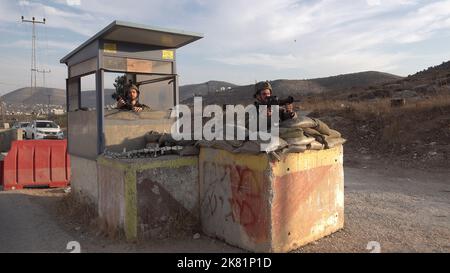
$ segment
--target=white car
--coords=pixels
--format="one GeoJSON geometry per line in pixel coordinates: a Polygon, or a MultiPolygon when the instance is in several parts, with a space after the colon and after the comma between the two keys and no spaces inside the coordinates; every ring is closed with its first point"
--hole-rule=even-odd
{"type": "Polygon", "coordinates": [[[46,120],[35,120],[30,123],[25,129],[25,138],[30,139],[63,139],[64,135],[59,125],[58,125],[52,121],[46,120]]]}

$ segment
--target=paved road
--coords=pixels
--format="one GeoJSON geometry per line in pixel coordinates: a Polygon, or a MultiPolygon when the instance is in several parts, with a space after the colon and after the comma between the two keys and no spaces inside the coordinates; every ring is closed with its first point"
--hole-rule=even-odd
{"type": "MultiPolygon", "coordinates": [[[[368,252],[366,248],[368,241],[376,241],[380,243],[382,252],[450,252],[450,170],[435,171],[407,170],[386,166],[366,166],[362,165],[355,167],[345,167],[345,229],[298,250],[295,252],[368,252]]],[[[134,245],[101,237],[71,223],[70,219],[55,216],[55,211],[50,209],[58,204],[60,197],[44,194],[45,190],[31,190],[19,192],[0,192],[0,252],[70,252],[65,248],[68,242],[74,240],[81,242],[81,252],[237,252],[241,250],[204,236],[199,239],[188,238],[149,242],[144,244],[134,245]]]]}
{"type": "Polygon", "coordinates": [[[36,196],[31,196],[26,194],[9,191],[10,192],[0,192],[0,252],[67,252],[66,247],[68,242],[75,238],[59,227],[55,220],[44,207],[35,203],[36,196]]]}

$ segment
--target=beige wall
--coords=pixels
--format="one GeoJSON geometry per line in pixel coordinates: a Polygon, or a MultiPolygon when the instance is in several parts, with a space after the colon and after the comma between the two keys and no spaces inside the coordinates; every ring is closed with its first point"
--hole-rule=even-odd
{"type": "Polygon", "coordinates": [[[95,204],[99,203],[98,202],[98,196],[97,163],[95,160],[86,159],[78,156],[70,155],[71,165],[71,184],[72,190],[83,197],[88,199],[95,204]]]}
{"type": "Polygon", "coordinates": [[[10,150],[12,141],[17,140],[22,140],[23,129],[0,129],[0,152],[7,152],[10,150]]]}

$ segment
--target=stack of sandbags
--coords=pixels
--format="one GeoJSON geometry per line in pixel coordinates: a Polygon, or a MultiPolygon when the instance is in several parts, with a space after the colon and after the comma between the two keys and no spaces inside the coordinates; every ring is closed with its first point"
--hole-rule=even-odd
{"type": "Polygon", "coordinates": [[[318,119],[306,117],[297,118],[286,120],[280,123],[279,133],[281,138],[285,139],[289,145],[287,151],[285,148],[284,152],[302,152],[306,150],[317,150],[328,149],[343,144],[346,140],[342,137],[340,133],[335,130],[329,128],[325,123],[318,119]]]}

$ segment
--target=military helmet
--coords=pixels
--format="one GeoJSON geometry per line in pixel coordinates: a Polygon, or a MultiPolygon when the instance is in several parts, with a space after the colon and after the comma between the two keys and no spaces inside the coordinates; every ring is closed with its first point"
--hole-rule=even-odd
{"type": "Polygon", "coordinates": [[[137,92],[139,97],[140,94],[140,91],[137,85],[133,84],[130,84],[128,89],[128,93],[131,89],[135,89],[137,92]]]}
{"type": "Polygon", "coordinates": [[[263,82],[264,81],[257,83],[255,86],[256,91],[255,94],[255,98],[262,90],[269,89],[271,94],[272,94],[272,87],[269,81],[265,81],[263,82]]]}

